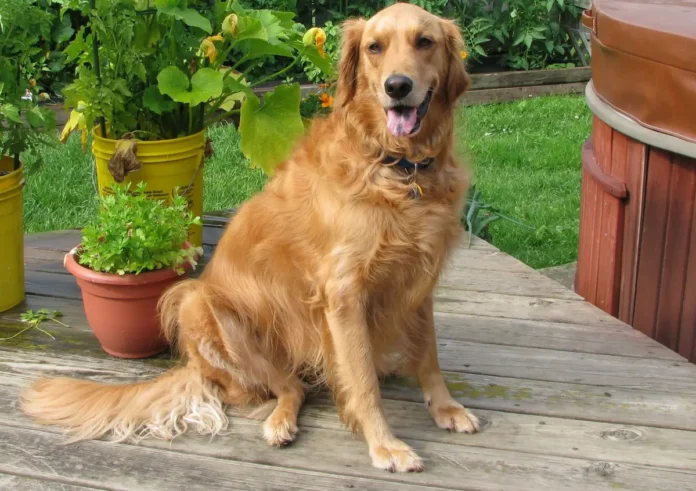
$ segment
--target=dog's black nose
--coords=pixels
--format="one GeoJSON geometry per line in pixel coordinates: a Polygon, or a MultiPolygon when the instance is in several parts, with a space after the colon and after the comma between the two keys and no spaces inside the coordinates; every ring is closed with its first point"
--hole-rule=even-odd
{"type": "Polygon", "coordinates": [[[385,87],[385,92],[391,97],[395,99],[401,99],[407,96],[412,91],[413,83],[410,78],[402,75],[392,75],[387,78],[384,85],[385,87]]]}

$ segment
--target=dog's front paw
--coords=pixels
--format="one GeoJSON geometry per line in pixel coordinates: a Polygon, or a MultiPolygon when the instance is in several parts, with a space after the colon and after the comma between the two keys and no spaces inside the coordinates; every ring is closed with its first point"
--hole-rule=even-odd
{"type": "Polygon", "coordinates": [[[284,447],[289,445],[295,440],[298,430],[296,423],[292,419],[281,413],[273,412],[266,420],[263,425],[263,432],[264,438],[269,445],[276,447],[284,447]]]}
{"type": "Polygon", "coordinates": [[[425,468],[421,459],[407,444],[399,440],[395,440],[387,444],[372,446],[370,448],[370,455],[372,459],[373,466],[391,472],[420,472],[425,468]]]}
{"type": "Polygon", "coordinates": [[[453,400],[439,405],[432,404],[429,409],[434,420],[438,427],[451,431],[463,433],[475,433],[479,431],[480,425],[478,418],[468,411],[464,406],[453,400]]]}

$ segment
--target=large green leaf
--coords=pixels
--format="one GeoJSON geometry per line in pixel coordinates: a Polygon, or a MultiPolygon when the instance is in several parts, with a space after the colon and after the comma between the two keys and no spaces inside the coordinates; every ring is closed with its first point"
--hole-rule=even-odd
{"type": "MultiPolygon", "coordinates": [[[[237,102],[243,102],[247,96],[255,97],[253,91],[248,87],[247,82],[240,72],[233,72],[224,79],[224,93],[229,95],[225,98],[224,102],[220,105],[220,109],[227,111],[233,110],[237,102]]],[[[223,74],[228,70],[220,68],[223,74]]]]}
{"type": "Polygon", "coordinates": [[[250,17],[243,17],[238,17],[237,34],[236,38],[238,41],[248,39],[262,39],[267,40],[268,38],[266,31],[260,20],[250,17]]]}
{"type": "Polygon", "coordinates": [[[165,99],[161,93],[158,86],[148,86],[143,95],[143,103],[144,107],[159,115],[165,112],[173,110],[176,106],[175,102],[165,99]]]}
{"type": "Polygon", "coordinates": [[[317,50],[316,46],[312,45],[310,46],[305,46],[303,50],[302,49],[302,54],[325,75],[329,77],[333,76],[335,73],[335,69],[331,59],[328,56],[322,57],[317,50]]]}
{"type": "Polygon", "coordinates": [[[25,112],[26,119],[30,126],[34,128],[39,128],[43,126],[47,122],[45,119],[43,114],[38,106],[33,106],[25,112]]]}
{"type": "Polygon", "coordinates": [[[280,85],[265,95],[263,105],[257,96],[248,96],[242,105],[239,131],[241,135],[241,148],[244,154],[251,162],[251,167],[262,168],[268,175],[272,175],[277,165],[288,158],[298,140],[304,133],[304,126],[300,115],[299,108],[301,93],[299,84],[295,83],[291,85],[280,85]]]}
{"type": "Polygon", "coordinates": [[[75,31],[72,27],[71,17],[68,15],[61,18],[56,17],[52,31],[51,37],[53,41],[59,43],[67,41],[71,38],[75,31]]]}
{"type": "Polygon", "coordinates": [[[186,103],[192,105],[197,105],[207,101],[211,98],[217,97],[221,95],[223,88],[223,74],[210,68],[203,68],[197,71],[193,76],[190,81],[184,72],[176,67],[167,67],[159,73],[157,77],[159,90],[162,94],[167,95],[177,102],[186,103]]]}
{"type": "Polygon", "coordinates": [[[257,10],[250,13],[251,17],[258,19],[261,23],[266,33],[266,39],[273,44],[280,42],[283,39],[287,38],[286,29],[281,24],[280,19],[273,14],[270,10],[257,10]]]}
{"type": "Polygon", "coordinates": [[[212,27],[209,20],[196,11],[190,8],[184,8],[178,5],[178,2],[169,0],[157,0],[156,4],[158,12],[162,14],[171,16],[178,20],[182,21],[189,26],[199,28],[209,34],[212,33],[212,27]]]}
{"type": "Polygon", "coordinates": [[[248,61],[265,56],[280,56],[292,58],[294,57],[294,53],[291,47],[284,44],[272,44],[263,39],[246,39],[238,43],[238,46],[244,54],[244,61],[248,61]]]}
{"type": "Polygon", "coordinates": [[[218,97],[222,94],[223,86],[223,75],[219,71],[209,68],[202,68],[195,73],[191,80],[192,90],[190,94],[190,105],[196,105],[205,102],[212,98],[218,97]]]}
{"type": "Polygon", "coordinates": [[[14,105],[10,104],[4,104],[0,106],[0,114],[6,119],[13,122],[18,123],[22,123],[22,121],[18,107],[14,105]]]}
{"type": "Polygon", "coordinates": [[[157,77],[159,90],[162,94],[170,96],[174,101],[184,102],[179,99],[183,93],[187,93],[190,85],[189,79],[183,71],[176,67],[171,66],[162,70],[157,77]]]}
{"type": "Polygon", "coordinates": [[[281,26],[289,30],[292,29],[295,23],[295,12],[277,11],[272,11],[273,15],[279,19],[281,26]]]}

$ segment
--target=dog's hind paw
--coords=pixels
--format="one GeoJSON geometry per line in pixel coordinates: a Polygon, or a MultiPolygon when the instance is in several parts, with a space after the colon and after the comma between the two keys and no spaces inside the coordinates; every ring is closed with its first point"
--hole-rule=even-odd
{"type": "Polygon", "coordinates": [[[396,440],[388,444],[375,446],[370,448],[370,455],[372,459],[373,466],[391,472],[421,472],[424,468],[422,459],[407,445],[399,440],[396,440]]]}

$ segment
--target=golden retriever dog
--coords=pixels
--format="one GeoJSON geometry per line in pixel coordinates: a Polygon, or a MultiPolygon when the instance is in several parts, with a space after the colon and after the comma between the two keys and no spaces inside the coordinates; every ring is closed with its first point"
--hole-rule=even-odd
{"type": "Polygon", "coordinates": [[[40,379],[23,395],[22,408],[40,423],[64,426],[73,441],[108,436],[113,440],[135,440],[147,436],[171,439],[190,427],[204,434],[216,434],[226,427],[225,405],[266,409],[263,436],[271,446],[284,446],[296,439],[298,415],[309,383],[330,387],[343,422],[366,440],[373,466],[394,472],[421,471],[424,463],[408,445],[395,437],[384,415],[378,377],[397,372],[418,378],[429,413],[440,428],[467,434],[479,430],[478,419],[451,397],[439,366],[433,316],[433,291],[448,256],[461,237],[460,215],[468,180],[453,151],[453,114],[456,102],[470,84],[461,57],[464,42],[456,25],[412,5],[399,3],[382,10],[369,20],[358,19],[345,21],[335,108],[330,116],[316,120],[291,157],[281,165],[263,191],[241,206],[222,237],[212,258],[199,278],[186,280],[171,288],[159,301],[163,332],[184,356],[185,364],[151,381],[124,385],[107,385],[65,378],[40,379]]]}

